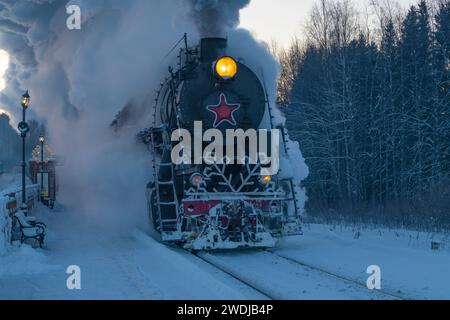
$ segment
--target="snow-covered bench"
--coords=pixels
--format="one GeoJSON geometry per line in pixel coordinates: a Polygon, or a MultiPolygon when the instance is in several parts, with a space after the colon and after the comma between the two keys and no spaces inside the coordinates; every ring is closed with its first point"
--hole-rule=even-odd
{"type": "MultiPolygon", "coordinates": [[[[0,195],[0,254],[5,252],[6,248],[13,240],[13,234],[16,229],[13,229],[13,218],[17,221],[19,220],[15,218],[15,214],[22,205],[21,200],[21,188],[15,187],[1,190],[0,195]]],[[[40,185],[26,185],[27,193],[27,205],[29,212],[31,211],[37,202],[40,188],[40,185]]],[[[33,221],[27,222],[32,226],[33,221]]],[[[27,218],[31,220],[33,218],[27,218]]],[[[18,222],[15,223],[20,225],[18,222]]]]}
{"type": "Polygon", "coordinates": [[[37,222],[34,218],[25,216],[25,214],[21,211],[17,211],[14,216],[19,224],[20,228],[21,236],[21,244],[28,239],[33,239],[39,243],[41,249],[45,238],[46,226],[43,222],[37,222]]]}

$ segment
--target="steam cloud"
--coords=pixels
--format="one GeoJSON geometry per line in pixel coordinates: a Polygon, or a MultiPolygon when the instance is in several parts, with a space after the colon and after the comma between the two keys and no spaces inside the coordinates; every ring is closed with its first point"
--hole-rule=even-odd
{"type": "Polygon", "coordinates": [[[227,30],[234,29],[239,25],[239,11],[249,4],[251,0],[189,0],[191,5],[191,13],[193,20],[197,26],[201,37],[221,37],[226,36],[227,30]]]}
{"type": "Polygon", "coordinates": [[[64,158],[64,163],[58,170],[60,181],[60,200],[77,213],[109,226],[114,230],[127,230],[146,219],[146,208],[144,194],[145,186],[152,176],[149,155],[134,140],[135,133],[150,123],[145,123],[145,116],[151,114],[151,102],[154,91],[167,72],[168,65],[175,65],[174,61],[164,57],[186,31],[189,36],[190,43],[195,44],[202,36],[219,36],[228,35],[230,53],[241,58],[260,75],[264,73],[271,101],[275,101],[276,83],[278,65],[263,44],[256,42],[247,30],[235,29],[239,21],[239,10],[248,4],[250,0],[173,0],[169,1],[155,0],[0,0],[0,48],[9,52],[12,62],[6,76],[8,86],[0,95],[0,105],[14,116],[19,114],[18,99],[25,89],[30,89],[32,104],[28,112],[29,116],[45,122],[49,132],[48,140],[54,152],[64,158]],[[146,114],[142,115],[143,122],[117,136],[111,132],[109,125],[118,111],[132,99],[145,106],[146,114]],[[66,5],[78,4],[82,12],[82,30],[71,30],[66,29],[66,5]]]}

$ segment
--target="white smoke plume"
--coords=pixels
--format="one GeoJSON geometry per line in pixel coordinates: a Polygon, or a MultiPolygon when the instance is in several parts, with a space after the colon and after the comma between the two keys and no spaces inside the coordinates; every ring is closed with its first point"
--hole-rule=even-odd
{"type": "Polygon", "coordinates": [[[0,105],[14,116],[20,113],[19,98],[25,89],[29,89],[33,100],[27,116],[46,122],[49,134],[48,140],[54,152],[64,159],[62,166],[57,168],[60,182],[60,199],[65,205],[78,213],[108,226],[113,230],[127,230],[146,219],[145,186],[152,176],[149,156],[134,139],[134,135],[141,127],[134,128],[117,136],[111,132],[109,125],[118,111],[132,99],[145,103],[147,113],[151,112],[151,99],[162,78],[167,75],[167,66],[176,64],[169,58],[164,57],[184,33],[188,33],[190,44],[196,44],[201,36],[228,36],[231,54],[241,58],[260,75],[264,74],[271,101],[275,101],[276,83],[278,65],[265,46],[255,40],[246,30],[236,29],[239,21],[239,10],[247,5],[250,0],[173,0],[169,1],[157,0],[0,0],[0,48],[9,52],[12,62],[7,73],[7,88],[0,93],[0,105]],[[68,30],[66,26],[66,5],[78,4],[82,12],[82,30],[68,30]]]}
{"type": "Polygon", "coordinates": [[[52,0],[14,1],[0,0],[0,47],[9,52],[13,64],[9,68],[7,78],[8,87],[0,95],[0,104],[14,116],[20,114],[19,98],[25,89],[30,89],[32,104],[28,111],[28,118],[36,118],[46,123],[49,134],[48,140],[54,152],[63,158],[62,166],[57,167],[60,184],[59,200],[78,214],[110,227],[113,231],[124,230],[146,220],[145,187],[152,174],[149,156],[133,137],[141,127],[114,136],[109,126],[117,112],[131,99],[144,100],[153,94],[172,60],[163,58],[173,45],[185,32],[196,33],[192,22],[184,22],[185,6],[183,0],[164,1],[148,0],[80,0],[74,1],[52,0]],[[75,4],[80,5],[83,21],[81,30],[69,30],[66,26],[66,5],[75,4]]]}
{"type": "Polygon", "coordinates": [[[249,4],[251,0],[189,0],[191,7],[190,15],[191,14],[193,20],[197,26],[201,37],[222,37],[226,36],[227,31],[234,29],[239,25],[239,11],[249,4]]]}

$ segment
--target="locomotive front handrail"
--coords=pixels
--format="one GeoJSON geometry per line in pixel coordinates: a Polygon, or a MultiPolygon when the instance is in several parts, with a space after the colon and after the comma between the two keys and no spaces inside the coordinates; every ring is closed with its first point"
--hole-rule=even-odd
{"type": "Polygon", "coordinates": [[[274,193],[254,192],[242,193],[238,194],[218,192],[200,192],[198,193],[187,193],[186,196],[188,197],[192,196],[198,199],[203,198],[211,199],[228,200],[228,199],[235,200],[248,200],[259,199],[263,197],[265,201],[273,198],[273,200],[278,200],[289,199],[285,194],[281,193],[274,193]]]}

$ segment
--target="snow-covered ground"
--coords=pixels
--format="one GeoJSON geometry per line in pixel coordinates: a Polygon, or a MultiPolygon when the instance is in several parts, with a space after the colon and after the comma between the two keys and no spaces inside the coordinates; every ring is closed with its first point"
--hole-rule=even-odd
{"type": "Polygon", "coordinates": [[[340,275],[365,283],[369,275],[365,273],[369,265],[378,265],[381,269],[381,283],[382,289],[408,299],[450,299],[450,277],[448,273],[450,269],[450,234],[435,234],[403,230],[369,229],[322,225],[308,225],[304,231],[305,235],[301,237],[286,238],[275,252],[277,253],[340,275]],[[440,250],[431,250],[431,241],[440,242],[440,250]]]}
{"type": "Polygon", "coordinates": [[[297,264],[273,254],[269,252],[264,252],[256,250],[247,250],[240,252],[203,253],[199,254],[208,261],[237,276],[244,281],[261,290],[273,299],[280,300],[305,299],[393,299],[396,297],[385,295],[377,291],[370,291],[366,287],[328,275],[305,266],[297,264]]]}
{"type": "Polygon", "coordinates": [[[66,211],[52,211],[41,208],[43,212],[39,215],[40,219],[46,222],[50,230],[46,240],[46,248],[34,250],[27,246],[10,248],[8,253],[0,258],[0,299],[184,299],[188,298],[195,299],[259,299],[263,297],[237,281],[198,261],[195,257],[180,250],[168,248],[139,231],[130,236],[112,235],[79,219],[77,214],[66,211]],[[66,284],[67,277],[66,270],[69,265],[78,265],[81,269],[81,290],[68,290],[66,284]]]}
{"type": "MultiPolygon", "coordinates": [[[[7,212],[7,203],[11,200],[9,196],[10,194],[14,194],[16,200],[17,198],[16,206],[20,207],[21,203],[21,198],[22,194],[21,187],[21,174],[15,172],[10,173],[4,173],[0,174],[0,254],[4,254],[8,243],[10,242],[9,233],[10,235],[11,225],[12,221],[9,218],[9,212],[7,212]]],[[[37,197],[38,193],[38,186],[32,184],[32,182],[27,176],[26,181],[27,195],[37,197]]]]}
{"type": "MultiPolygon", "coordinates": [[[[33,249],[27,245],[9,247],[0,258],[0,299],[262,299],[266,297],[245,284],[194,256],[182,250],[165,246],[138,229],[128,235],[112,233],[94,225],[74,212],[58,207],[53,211],[39,206],[38,218],[47,223],[49,230],[45,249],[33,249]],[[81,290],[68,290],[66,284],[67,277],[66,270],[69,265],[78,265],[81,269],[81,290]]],[[[394,230],[359,230],[321,225],[308,225],[304,231],[305,235],[285,239],[273,253],[257,251],[221,252],[203,255],[224,269],[239,273],[239,278],[262,289],[272,297],[287,299],[383,299],[390,298],[378,293],[296,264],[277,256],[282,256],[335,273],[350,279],[355,279],[364,284],[368,276],[365,269],[370,265],[379,265],[382,273],[382,289],[405,298],[450,298],[450,278],[447,273],[450,265],[450,251],[446,235],[434,235],[432,239],[429,234],[394,230]],[[441,250],[431,251],[430,240],[438,240],[442,243],[441,250]]]]}

